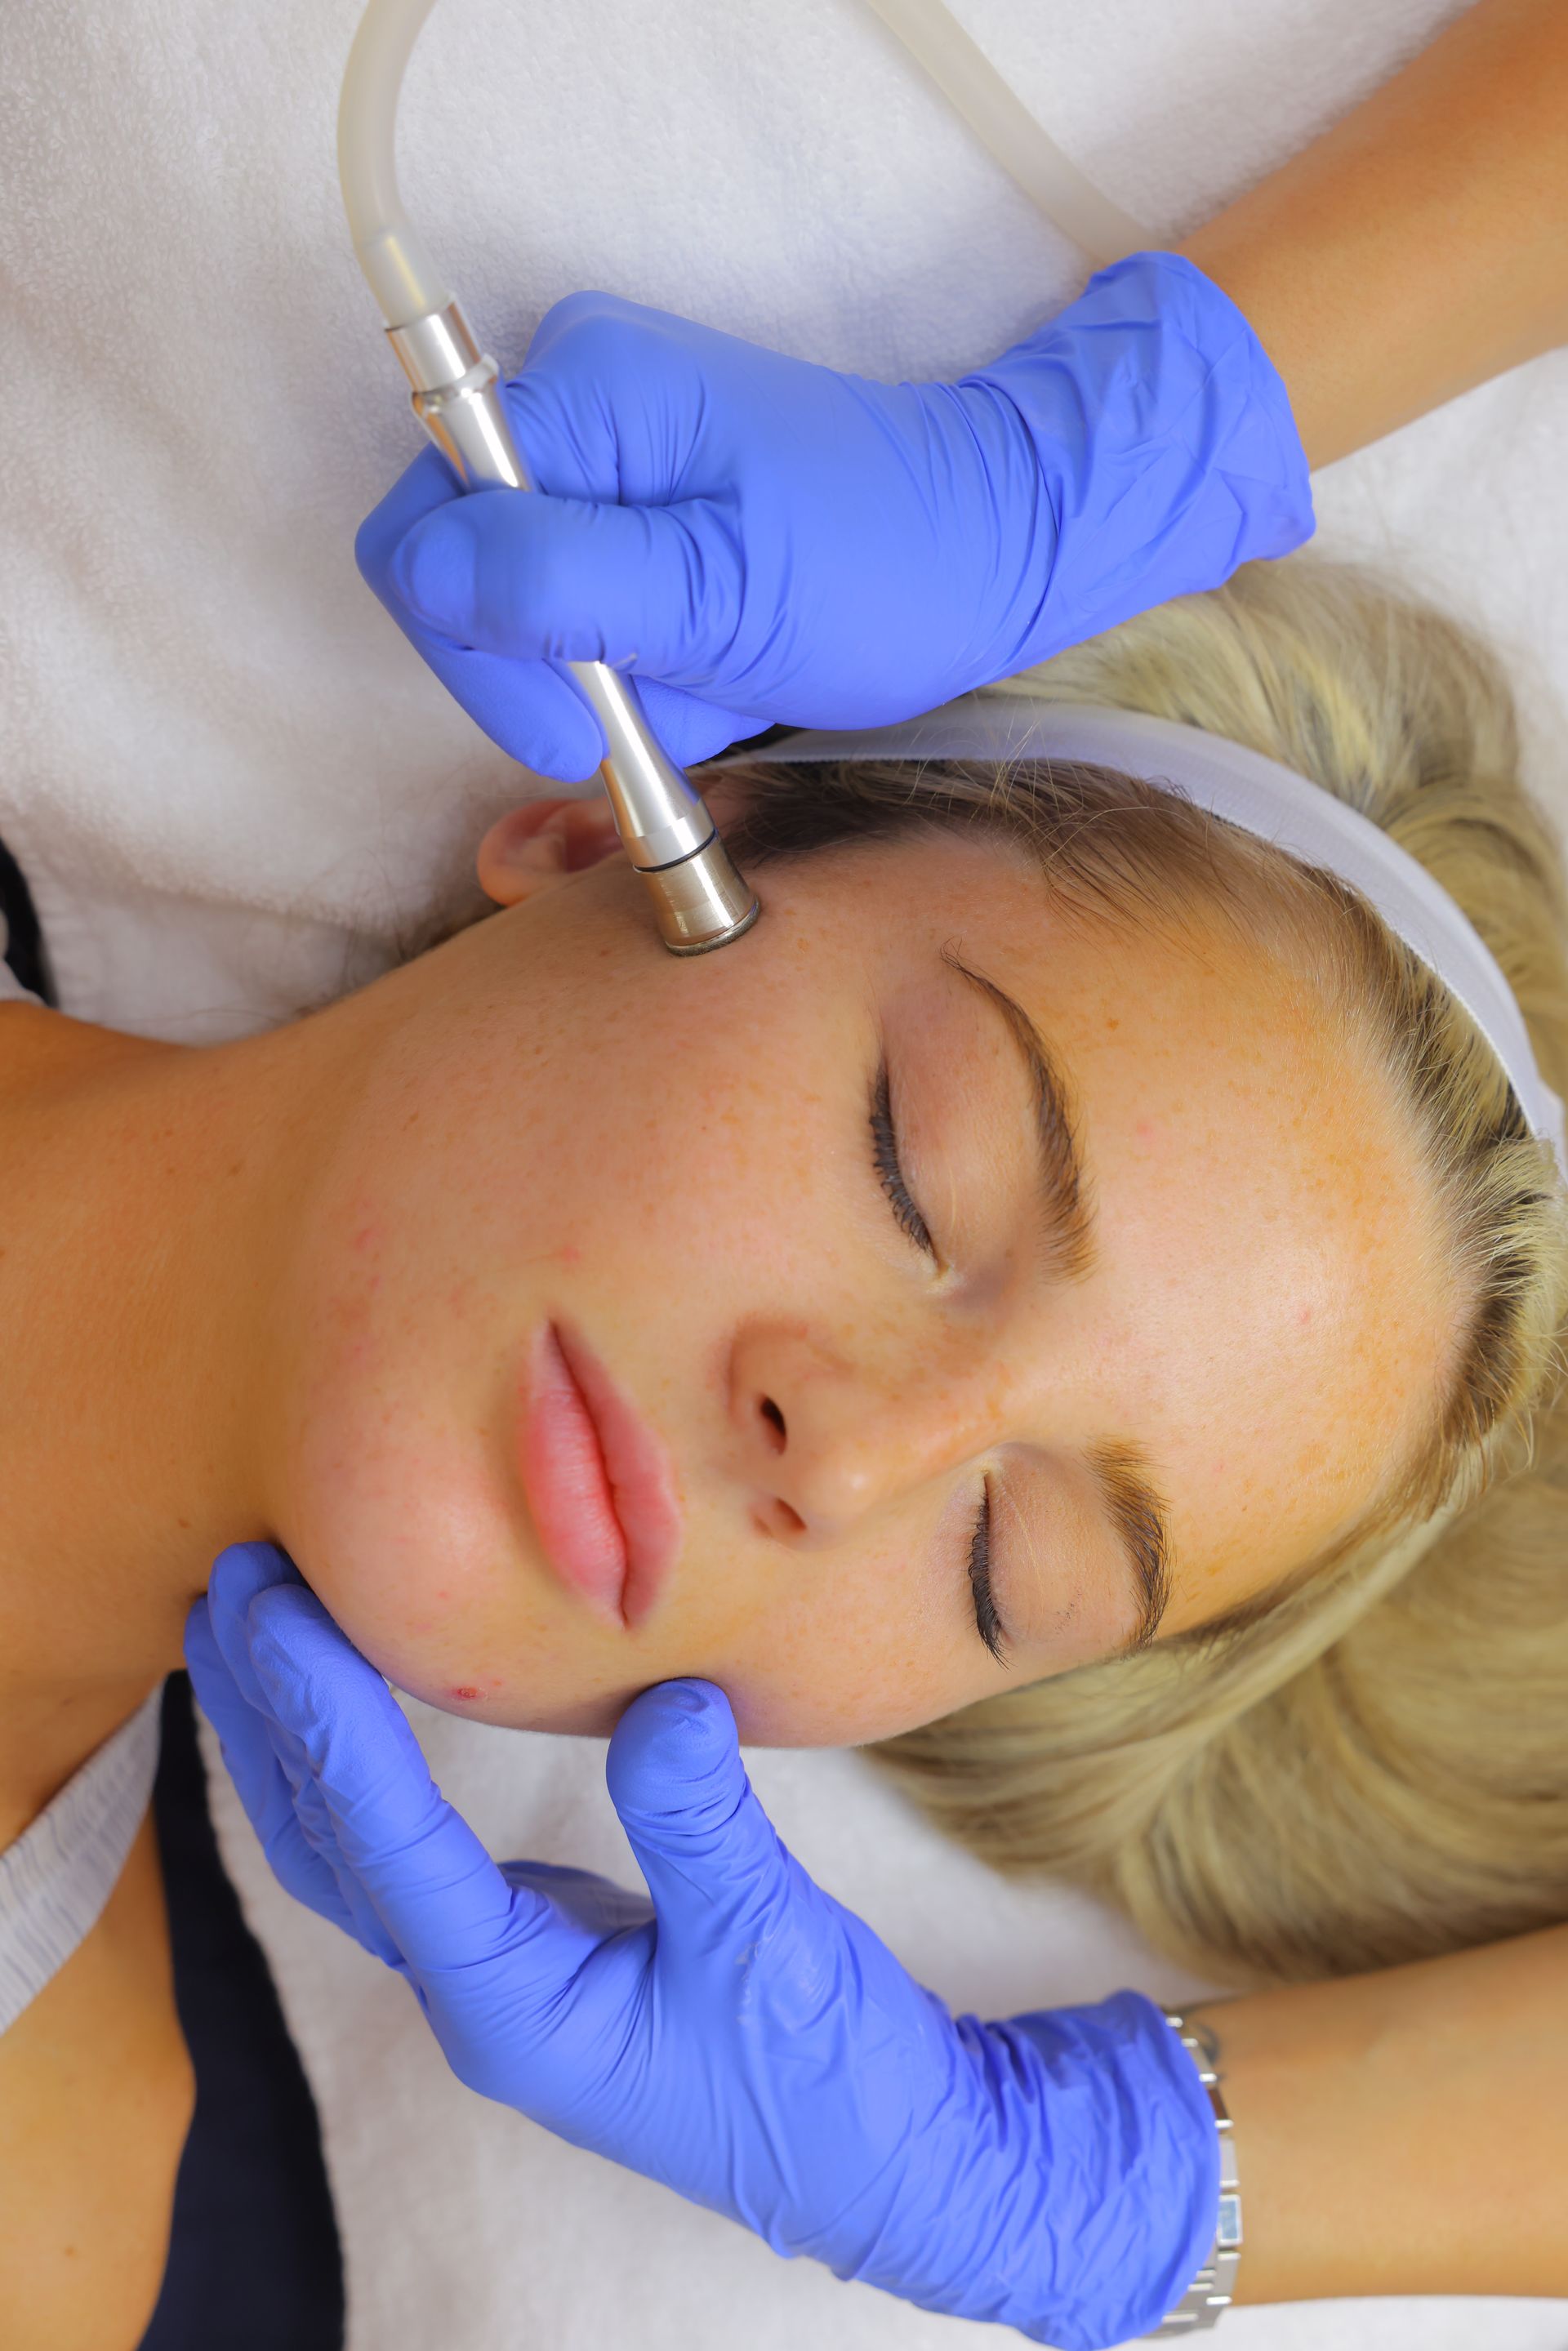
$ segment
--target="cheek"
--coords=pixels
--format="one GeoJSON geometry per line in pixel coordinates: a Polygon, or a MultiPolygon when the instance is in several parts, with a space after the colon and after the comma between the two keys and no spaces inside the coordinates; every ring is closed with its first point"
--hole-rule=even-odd
{"type": "Polygon", "coordinates": [[[272,1513],[279,1539],[354,1644],[397,1685],[437,1705],[469,1704],[468,1690],[488,1703],[515,1681],[517,1646],[517,1494],[509,1485],[497,1407],[459,1373],[469,1317],[438,1314],[397,1272],[393,1251],[347,1259],[340,1290],[316,1300],[288,1407],[272,1513]]]}
{"type": "Polygon", "coordinates": [[[701,1670],[725,1687],[745,1740],[758,1745],[860,1746],[948,1714],[995,1688],[995,1675],[972,1634],[973,1659],[967,1653],[960,1614],[942,1606],[940,1597],[908,1564],[929,1549],[928,1530],[921,1540],[890,1543],[851,1558],[815,1553],[775,1558],[755,1582],[756,1602],[742,1620],[726,1627],[714,1646],[722,1652],[701,1670]]]}

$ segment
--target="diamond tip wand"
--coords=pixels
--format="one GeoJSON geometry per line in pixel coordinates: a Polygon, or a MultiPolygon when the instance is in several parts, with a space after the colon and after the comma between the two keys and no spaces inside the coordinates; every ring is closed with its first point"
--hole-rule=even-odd
{"type": "MultiPolygon", "coordinates": [[[[496,360],[483,352],[402,207],[395,173],[395,112],[407,60],[434,0],[369,0],[346,63],[338,119],[339,174],[356,255],[385,322],[388,340],[411,384],[415,414],[467,488],[501,486],[527,493],[532,486],[514,442],[496,360]]],[[[676,956],[704,954],[742,936],[757,920],[759,904],[733,864],[699,793],[659,746],[642,709],[633,681],[600,662],[573,662],[565,665],[602,726],[608,748],[601,769],[622,844],[648,889],[663,944],[676,956]]]]}

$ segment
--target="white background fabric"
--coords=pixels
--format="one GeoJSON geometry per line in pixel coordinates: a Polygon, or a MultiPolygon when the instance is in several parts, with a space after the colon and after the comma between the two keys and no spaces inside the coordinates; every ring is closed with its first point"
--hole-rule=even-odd
{"type": "MultiPolygon", "coordinates": [[[[471,731],[357,581],[352,529],[419,442],[342,231],[331,149],[337,88],[359,1],[9,0],[0,110],[0,825],[32,882],[68,1009],[188,1040],[242,1033],[379,968],[433,914],[459,907],[479,830],[528,782],[471,731]]],[[[1076,289],[1083,273],[859,0],[443,0],[411,73],[403,117],[404,192],[491,348],[514,363],[552,299],[596,285],[813,358],[884,376],[953,372],[993,356],[1076,289]]],[[[553,2141],[451,2085],[402,1987],[277,1891],[221,1780],[224,1849],[270,1955],[319,2100],[348,2248],[354,2351],[549,2350],[955,2351],[997,2339],[775,2259],[736,2230],[553,2141]]],[[[1456,0],[955,0],[960,19],[1086,171],[1168,239],[1313,135],[1457,12],[1456,0]]],[[[1541,783],[1565,812],[1551,684],[1568,684],[1566,359],[1559,354],[1479,392],[1320,479],[1323,545],[1377,555],[1483,621],[1511,652],[1541,783]]],[[[1175,1996],[1187,1989],[1085,1904],[1052,1891],[1011,1892],[933,1837],[852,1756],[760,1756],[758,1782],[800,1855],[955,2002],[987,2011],[1091,1996],[1125,1981],[1175,1996]]],[[[516,1738],[422,1714],[441,1778],[499,1849],[629,1870],[592,1744],[516,1738]]],[[[1568,2304],[1395,2303],[1232,2314],[1224,2337],[1238,2350],[1565,2351],[1568,2304]]]]}
{"type": "MultiPolygon", "coordinates": [[[[447,702],[356,578],[352,529],[419,439],[341,225],[332,152],[337,84],[360,1],[9,0],[0,126],[5,366],[0,375],[0,643],[5,709],[0,824],[31,872],[70,1001],[148,1029],[204,1036],[244,1029],[374,967],[435,902],[456,903],[480,826],[517,791],[517,776],[447,702]]],[[[598,285],[814,358],[883,375],[953,371],[991,357],[1076,289],[1082,270],[860,0],[443,0],[413,60],[402,120],[405,194],[489,344],[514,362],[551,300],[598,285]]],[[[1308,139],[1457,12],[1454,0],[956,0],[959,16],[1080,163],[1159,235],[1172,236],[1308,139]]],[[[1478,393],[1322,478],[1323,544],[1371,548],[1480,613],[1511,648],[1530,700],[1568,643],[1568,477],[1563,424],[1568,359],[1559,354],[1478,393]]]]}

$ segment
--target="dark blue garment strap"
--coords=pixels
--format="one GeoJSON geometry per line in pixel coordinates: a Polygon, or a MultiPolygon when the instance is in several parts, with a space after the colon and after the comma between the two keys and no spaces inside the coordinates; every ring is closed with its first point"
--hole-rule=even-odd
{"type": "Polygon", "coordinates": [[[178,1672],[165,1685],[161,1759],[153,1802],[167,1899],[178,2015],[196,2077],[194,2114],[177,2174],[169,2255],[161,2293],[141,2351],[342,2351],[345,2307],[340,2246],[314,2102],[260,1948],[246,1925],[235,1893],[223,1868],[211,1820],[188,1677],[178,1672]]]}
{"type": "Polygon", "coordinates": [[[57,1002],[35,905],[23,872],[4,842],[0,841],[0,912],[5,923],[5,961],[20,985],[54,1008],[57,1002]]]}

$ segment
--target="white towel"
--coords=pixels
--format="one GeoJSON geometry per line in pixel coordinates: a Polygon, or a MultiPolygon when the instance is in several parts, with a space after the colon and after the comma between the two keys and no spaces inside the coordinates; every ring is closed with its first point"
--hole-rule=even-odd
{"type": "MultiPolygon", "coordinates": [[[[0,442],[0,647],[5,713],[0,825],[29,868],[73,1008],[191,1037],[252,1028],[376,967],[432,910],[461,904],[476,832],[527,782],[451,707],[356,578],[355,524],[420,442],[341,225],[332,149],[336,89],[359,1],[9,0],[0,117],[0,270],[6,291],[0,442]]],[[[490,345],[517,362],[542,310],[570,288],[600,285],[806,355],[886,376],[954,371],[995,354],[1073,290],[1082,269],[860,0],[666,0],[655,10],[620,0],[443,0],[413,57],[402,118],[404,193],[490,345]]],[[[957,0],[960,18],[1080,163],[1158,234],[1173,235],[1305,140],[1456,12],[1457,0],[1188,0],[1177,10],[1153,0],[957,0]]],[[[1323,478],[1324,544],[1390,552],[1496,626],[1530,688],[1568,660],[1564,360],[1553,357],[1469,398],[1323,478]]]]}
{"type": "MultiPolygon", "coordinates": [[[[432,914],[458,909],[479,829],[531,782],[472,732],[356,580],[352,529],[419,441],[342,231],[331,146],[337,84],[359,0],[8,0],[0,123],[0,270],[5,302],[0,444],[0,826],[31,878],[68,1008],[153,1033],[211,1038],[256,1028],[375,970],[432,914]]],[[[993,356],[1076,289],[1082,271],[859,0],[443,0],[412,67],[403,118],[404,193],[490,347],[514,363],[550,301],[597,285],[800,354],[886,377],[950,372],[993,356]]],[[[270,1956],[319,2101],[347,2245],[353,2351],[601,2351],[977,2350],[996,2339],[773,2257],[737,2229],[543,2136],[451,2084],[403,1988],[276,1889],[222,1777],[216,1795],[225,1855],[270,1956]]],[[[1168,238],[1307,140],[1458,10],[1452,0],[956,0],[960,20],[1104,191],[1168,238]]],[[[1386,556],[1487,622],[1513,650],[1550,789],[1550,679],[1568,686],[1566,362],[1559,356],[1481,392],[1322,478],[1323,543],[1386,556]]],[[[801,1857],[956,2003],[994,2011],[1089,1996],[1127,1981],[1178,1997],[1189,1988],[1092,1907],[1057,1892],[1009,1890],[930,1834],[850,1755],[758,1756],[759,1787],[801,1857]]],[[[499,1850],[631,1871],[591,1743],[520,1738],[420,1713],[441,1779],[499,1850]]],[[[1233,2350],[1563,2351],[1563,2304],[1386,2303],[1232,2314],[1233,2350]]]]}

